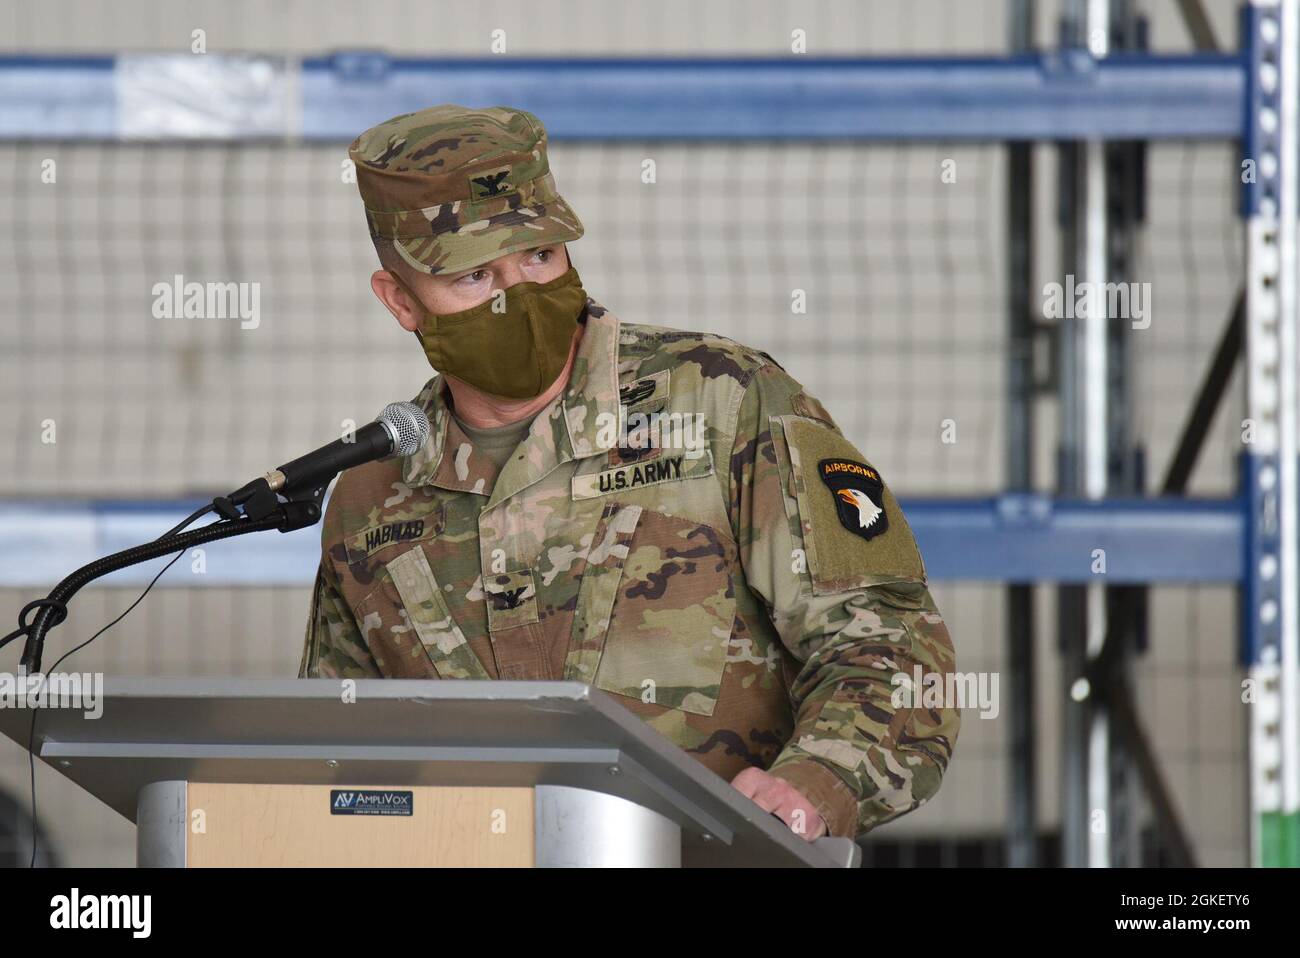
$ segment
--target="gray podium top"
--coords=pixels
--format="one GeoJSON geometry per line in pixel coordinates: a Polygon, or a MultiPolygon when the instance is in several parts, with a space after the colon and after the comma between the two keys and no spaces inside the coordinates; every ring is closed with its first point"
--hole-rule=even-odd
{"type": "MultiPolygon", "coordinates": [[[[105,680],[102,717],[90,720],[75,708],[38,710],[34,750],[38,757],[134,822],[139,789],[154,781],[433,786],[438,785],[522,786],[566,785],[615,795],[658,812],[682,827],[684,864],[846,867],[858,864],[860,850],[847,838],[806,842],[602,692],[578,682],[356,679],[355,702],[343,702],[339,680],[123,678],[105,680]]],[[[32,712],[24,708],[0,710],[0,731],[26,748],[32,712]]]]}

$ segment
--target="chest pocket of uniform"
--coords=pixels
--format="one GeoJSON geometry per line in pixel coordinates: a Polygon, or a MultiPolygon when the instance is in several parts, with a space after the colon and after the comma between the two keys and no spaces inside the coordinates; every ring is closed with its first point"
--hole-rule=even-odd
{"type": "Polygon", "coordinates": [[[441,678],[489,679],[488,674],[452,617],[423,548],[419,544],[386,563],[386,569],[398,593],[407,618],[421,645],[441,678]]]}
{"type": "Polygon", "coordinates": [[[736,609],[731,574],[735,558],[735,544],[708,525],[633,506],[609,506],[596,533],[579,597],[579,615],[590,608],[593,613],[587,621],[588,666],[594,666],[594,679],[583,677],[597,688],[682,711],[711,715],[716,706],[736,609]],[[594,633],[603,626],[603,643],[594,633]]]}
{"type": "Polygon", "coordinates": [[[531,569],[518,572],[483,576],[482,586],[487,602],[489,630],[493,632],[512,628],[539,620],[537,608],[535,583],[531,569]]]}

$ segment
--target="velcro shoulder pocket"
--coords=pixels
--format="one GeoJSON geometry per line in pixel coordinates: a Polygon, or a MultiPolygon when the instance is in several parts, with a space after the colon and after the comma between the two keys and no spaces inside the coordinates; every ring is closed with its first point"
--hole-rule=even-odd
{"type": "Polygon", "coordinates": [[[911,531],[895,498],[877,471],[846,437],[823,423],[803,416],[789,415],[771,418],[773,440],[791,528],[799,531],[813,594],[833,594],[902,579],[925,581],[925,568],[911,531]]]}

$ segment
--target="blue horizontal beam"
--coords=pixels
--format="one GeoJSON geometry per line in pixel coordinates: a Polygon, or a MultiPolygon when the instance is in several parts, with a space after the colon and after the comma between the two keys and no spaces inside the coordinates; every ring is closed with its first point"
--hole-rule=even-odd
{"type": "Polygon", "coordinates": [[[71,138],[93,140],[115,139],[118,135],[116,100],[118,95],[113,82],[115,60],[111,57],[59,58],[24,57],[0,57],[0,137],[7,139],[71,138]]]}
{"type": "MultiPolygon", "coordinates": [[[[1006,495],[987,499],[911,499],[902,503],[932,579],[999,582],[1138,583],[1237,583],[1242,575],[1244,508],[1240,500],[1147,499],[1088,502],[1037,496],[1006,495]],[[1098,549],[1105,551],[1105,575],[1095,572],[1098,549]]],[[[154,539],[199,505],[198,501],[132,503],[107,501],[63,502],[17,500],[0,503],[0,586],[46,590],[71,571],[93,559],[154,539]]],[[[310,585],[319,556],[319,527],[283,535],[267,533],[208,544],[200,564],[191,554],[178,562],[159,584],[173,586],[310,585]]],[[[148,582],[166,559],[109,576],[105,584],[132,585],[148,582]]]]}
{"type": "Polygon", "coordinates": [[[1245,502],[1239,499],[1202,500],[1178,498],[1086,500],[1060,500],[1045,496],[1011,494],[980,500],[922,499],[902,502],[932,579],[1015,582],[1047,582],[1085,584],[1182,583],[1238,583],[1243,573],[1245,502]],[[1104,558],[1104,573],[1096,571],[1104,558]]]}
{"type": "MultiPolygon", "coordinates": [[[[0,587],[18,587],[46,591],[75,569],[96,559],[155,539],[203,504],[198,500],[136,502],[104,500],[0,500],[0,587]]],[[[200,558],[191,553],[177,562],[159,582],[159,586],[231,586],[310,585],[320,556],[320,529],[318,525],[292,533],[257,534],[206,544],[200,558]]],[[[98,584],[117,586],[146,584],[169,561],[169,557],[125,569],[99,580],[98,584]]]]}
{"type": "Polygon", "coordinates": [[[343,55],[303,63],[304,131],[321,138],[347,138],[394,113],[417,110],[434,102],[517,105],[540,115],[555,138],[602,139],[1066,139],[1084,137],[1236,137],[1243,131],[1244,73],[1238,57],[1113,57],[1099,62],[1084,54],[1058,57],[930,59],[604,60],[550,60],[386,61],[343,55]]]}
{"type": "Polygon", "coordinates": [[[1245,68],[1237,55],[1164,56],[1120,53],[1098,61],[1080,49],[1058,53],[1007,58],[553,59],[402,59],[375,53],[341,53],[298,61],[255,56],[125,55],[115,58],[0,57],[0,138],[305,139],[345,143],[379,120],[444,101],[477,106],[511,104],[541,115],[555,139],[632,140],[1008,140],[1240,138],[1247,129],[1245,68]]]}

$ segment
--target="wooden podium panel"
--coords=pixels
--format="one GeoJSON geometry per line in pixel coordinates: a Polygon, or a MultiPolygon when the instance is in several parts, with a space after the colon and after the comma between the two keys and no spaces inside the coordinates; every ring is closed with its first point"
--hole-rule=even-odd
{"type": "Polygon", "coordinates": [[[187,787],[187,867],[532,867],[534,863],[534,790],[529,787],[421,787],[191,783],[187,787]],[[361,793],[369,791],[411,793],[411,815],[335,813],[336,792],[361,793]]]}

